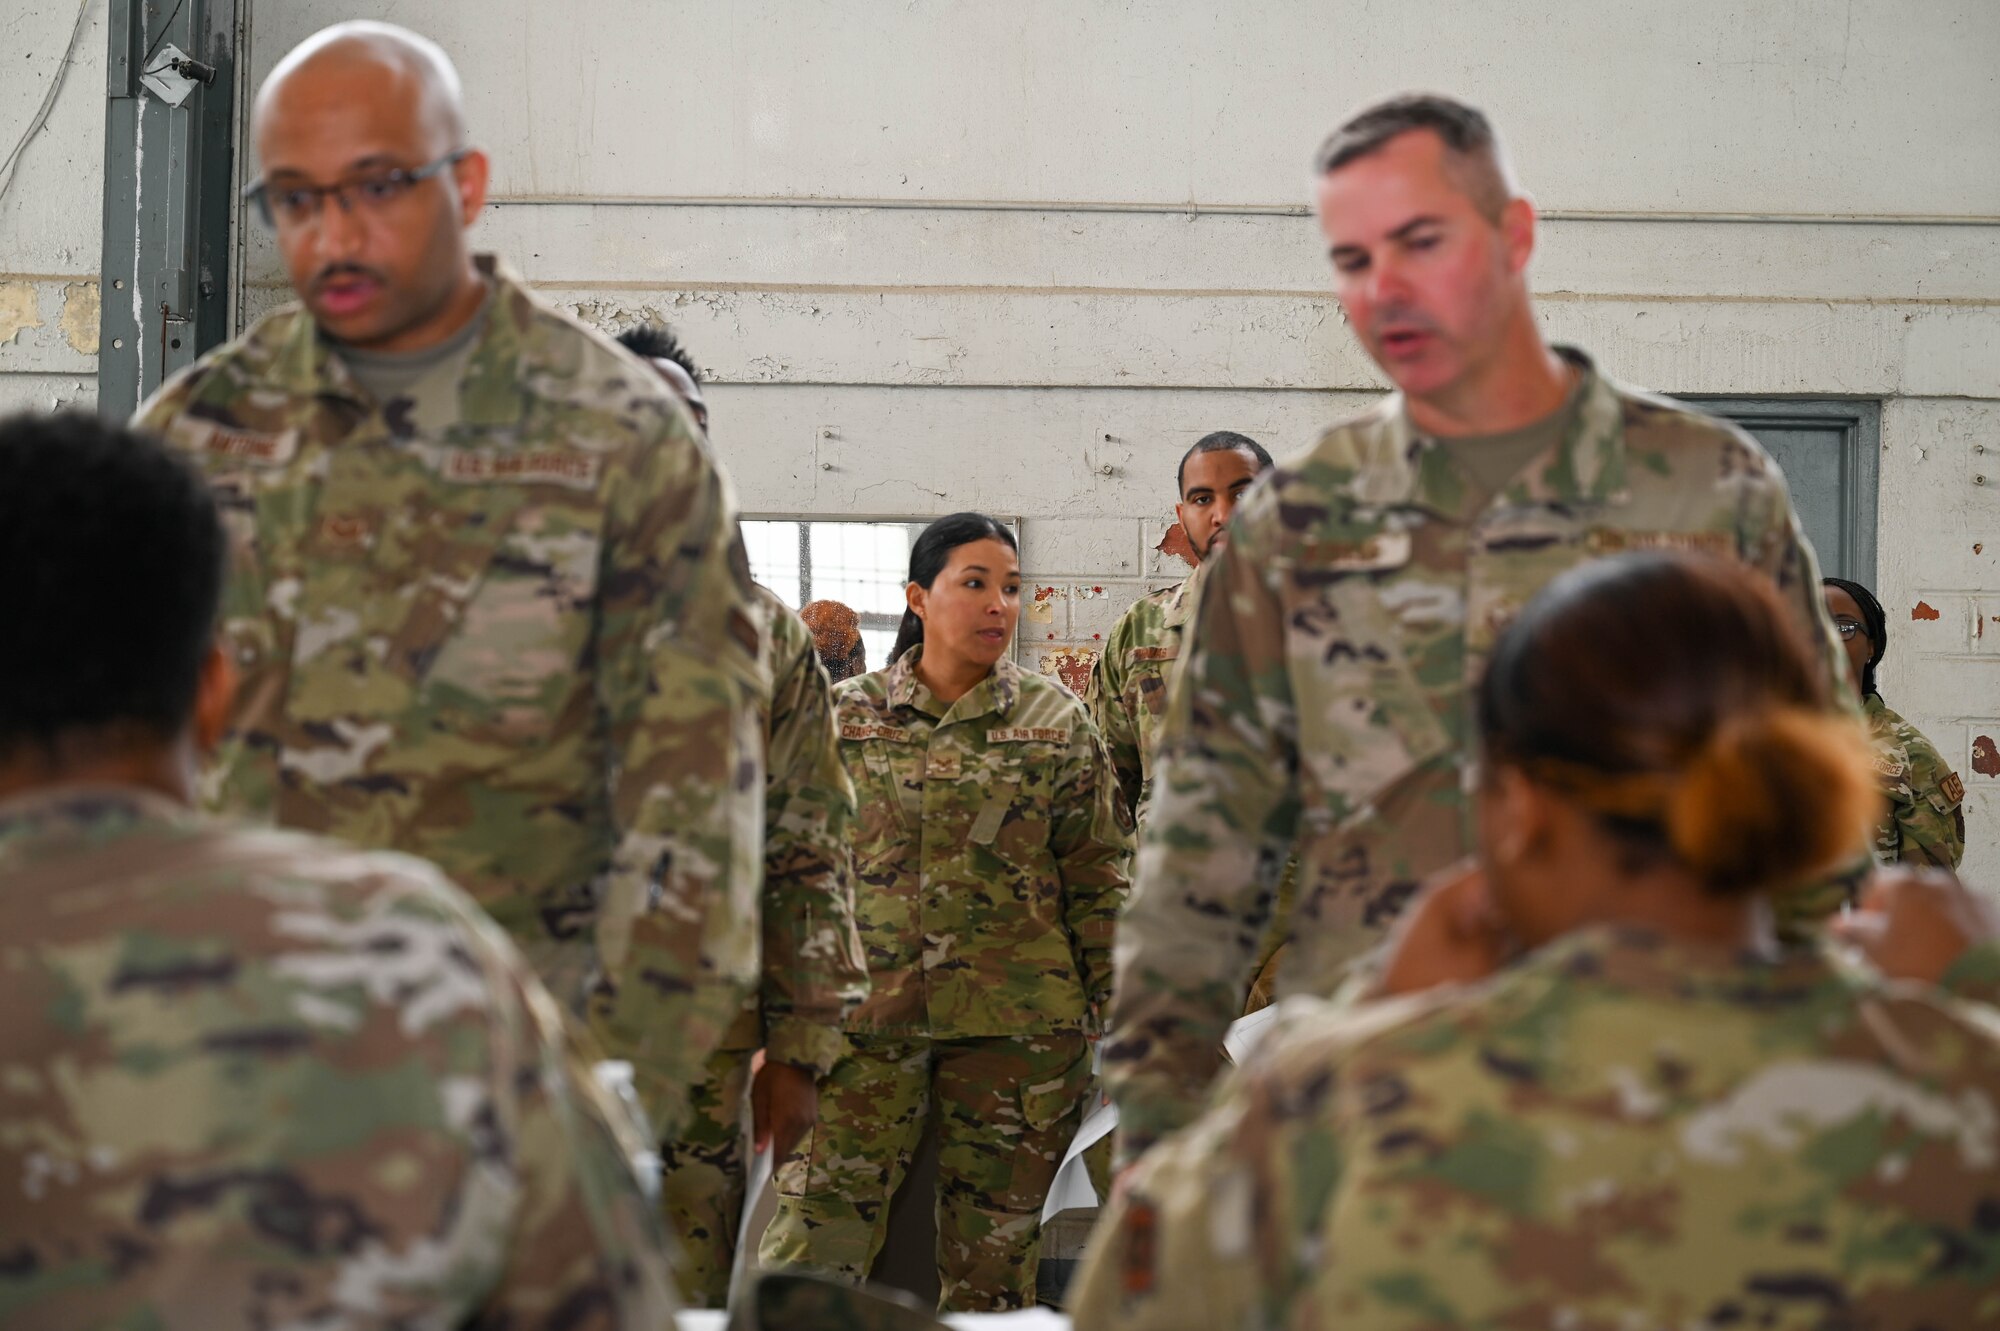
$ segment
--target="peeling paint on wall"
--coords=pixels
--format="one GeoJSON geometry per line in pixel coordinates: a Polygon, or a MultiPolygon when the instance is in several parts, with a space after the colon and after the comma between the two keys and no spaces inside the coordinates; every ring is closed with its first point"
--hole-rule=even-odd
{"type": "Polygon", "coordinates": [[[1043,585],[1035,588],[1032,598],[1026,609],[1026,617],[1031,624],[1048,625],[1054,622],[1055,601],[1066,597],[1067,587],[1043,585]]]}
{"type": "Polygon", "coordinates": [[[1990,736],[1980,735],[1974,739],[1971,750],[1971,765],[1974,771],[1980,775],[1990,777],[2000,776],[2000,750],[1990,736]]]}
{"type": "Polygon", "coordinates": [[[1038,669],[1042,675],[1058,679],[1081,697],[1087,689],[1090,676],[1099,655],[1096,649],[1066,647],[1043,651],[1039,654],[1038,669]]]}
{"type": "Polygon", "coordinates": [[[61,327],[70,346],[83,355],[97,355],[99,346],[100,312],[99,283],[93,279],[66,284],[64,291],[64,306],[61,318],[61,327]]]}
{"type": "Polygon", "coordinates": [[[1937,621],[1940,617],[1940,612],[1925,602],[1920,600],[1912,610],[1911,615],[1912,621],[1937,621]]]}
{"type": "Polygon", "coordinates": [[[1175,522],[1167,530],[1160,544],[1154,547],[1157,552],[1177,556],[1191,567],[1196,566],[1198,562],[1195,552],[1183,527],[1179,522],[1175,522]]]}
{"type": "Polygon", "coordinates": [[[42,327],[44,323],[39,312],[36,289],[33,284],[23,281],[0,282],[0,345],[12,343],[24,331],[42,327]]]}

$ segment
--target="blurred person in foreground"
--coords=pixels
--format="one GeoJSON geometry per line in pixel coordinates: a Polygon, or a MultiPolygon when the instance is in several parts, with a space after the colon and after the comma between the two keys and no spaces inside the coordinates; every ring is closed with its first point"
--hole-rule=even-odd
{"type": "MultiPolygon", "coordinates": [[[[1618,383],[1580,351],[1544,342],[1528,291],[1537,220],[1485,115],[1444,95],[1395,96],[1356,113],[1325,142],[1316,160],[1318,214],[1345,319],[1397,391],[1276,468],[1246,495],[1196,597],[1178,681],[1170,694],[1131,899],[1118,927],[1116,989],[1103,1066],[1119,1110],[1122,1159],[1193,1117],[1220,1063],[1223,1029],[1237,1015],[1271,919],[1281,867],[1295,854],[1300,870],[1277,993],[1328,995],[1384,936],[1420,882],[1470,852],[1477,769],[1468,701],[1500,630],[1534,593],[1563,571],[1618,550],[1696,550],[1733,557],[1775,582],[1793,621],[1817,643],[1830,692],[1847,692],[1841,655],[1819,597],[1819,572],[1776,465],[1736,426],[1618,383]]],[[[1788,893],[1782,906],[1800,930],[1846,901],[1850,882],[1831,881],[1788,893]]]]}
{"type": "Polygon", "coordinates": [[[1404,914],[1384,966],[1381,1002],[1343,1009],[1305,998],[1282,1007],[1279,1027],[1197,1121],[1143,1158],[1092,1246],[1074,1309],[1078,1327],[1414,1328],[1419,1326],[1968,1328],[2000,1319],[2000,1014],[1991,1005],[2000,955],[1991,912],[1950,881],[1895,880],[1873,888],[1853,933],[1887,974],[1818,947],[1779,948],[1772,927],[1771,894],[1837,864],[1863,842],[1880,806],[1865,733],[1858,721],[1831,711],[1819,651],[1767,580],[1721,560],[1654,553],[1620,556],[1560,575],[1498,638],[1478,692],[1477,865],[1435,881],[1404,914]]]}
{"type": "MultiPolygon", "coordinates": [[[[867,972],[854,917],[850,832],[856,796],[839,754],[830,688],[806,624],[768,588],[755,587],[764,630],[763,667],[770,686],[763,703],[766,781],[760,984],[706,1063],[702,1080],[692,1089],[685,1128],[661,1144],[662,1203],[680,1245],[682,1292],[699,1306],[722,1307],[727,1299],[748,1185],[742,1118],[747,1099],[752,1150],[788,1155],[817,1120],[816,1084],[845,1053],[842,1022],[868,994],[867,972]]],[[[693,411],[705,432],[709,420],[693,358],[669,329],[648,324],[619,335],[618,342],[646,361],[693,411]]]]}
{"type": "Polygon", "coordinates": [[[1844,578],[1823,579],[1825,603],[1846,653],[1851,681],[1859,696],[1876,745],[1876,766],[1888,804],[1874,840],[1874,851],[1881,862],[1956,868],[1964,855],[1964,784],[1926,736],[1885,703],[1877,688],[1877,669],[1887,648],[1887,619],[1880,604],[1868,589],[1844,578]]]}
{"type": "Polygon", "coordinates": [[[435,860],[509,932],[565,1007],[585,1011],[610,1056],[631,1061],[641,1101],[663,1131],[677,1128],[690,1087],[756,981],[763,792],[758,619],[731,494],[677,397],[612,341],[543,303],[495,257],[473,253],[466,236],[485,202],[489,162],[468,136],[458,75],[435,43],[394,25],[353,21],[322,30],[285,55],[256,94],[250,134],[263,172],[248,192],[271,229],[298,303],[282,307],[163,386],[137,416],[198,462],[217,490],[237,553],[224,608],[224,644],[245,679],[210,792],[221,809],[435,860]]]}
{"type": "Polygon", "coordinates": [[[227,541],[202,477],[151,439],[71,416],[0,420],[0,560],[12,571],[0,595],[0,1168],[11,1194],[0,1212],[0,1320],[23,1331],[115,1326],[204,1331],[307,1325],[660,1329],[671,1317],[670,1273],[657,1220],[632,1166],[638,1127],[596,1088],[555,1004],[499,928],[426,862],[292,833],[211,821],[194,813],[196,767],[226,728],[233,674],[216,626],[227,541]]]}

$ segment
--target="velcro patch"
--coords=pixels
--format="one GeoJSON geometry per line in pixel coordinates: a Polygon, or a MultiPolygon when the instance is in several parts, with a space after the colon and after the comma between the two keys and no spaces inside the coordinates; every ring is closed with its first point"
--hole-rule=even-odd
{"type": "Polygon", "coordinates": [[[290,461],[297,452],[299,433],[295,430],[286,430],[274,434],[233,428],[210,422],[190,422],[176,427],[175,433],[180,433],[203,452],[211,455],[266,464],[280,464],[290,461]]]}
{"type": "Polygon", "coordinates": [[[943,780],[956,780],[960,777],[962,769],[962,755],[956,751],[933,751],[928,754],[926,776],[943,780]]]}
{"type": "Polygon", "coordinates": [[[1593,554],[1609,554],[1630,551],[1667,551],[1700,553],[1722,558],[1734,557],[1737,553],[1736,541],[1729,533],[1679,530],[1629,530],[1598,528],[1590,530],[1585,539],[1586,548],[1593,554]]]}
{"type": "Polygon", "coordinates": [[[1957,804],[1963,800],[1965,792],[1962,780],[1955,772],[1947,772],[1940,783],[1940,790],[1950,804],[1957,804]]]}
{"type": "Polygon", "coordinates": [[[1157,662],[1175,660],[1179,654],[1179,644],[1133,648],[1132,656],[1135,661],[1157,662]]]}
{"type": "Polygon", "coordinates": [[[328,547],[339,549],[359,549],[370,544],[373,534],[373,524],[364,516],[348,514],[328,514],[321,519],[319,526],[319,540],[328,547]]]}
{"type": "Polygon", "coordinates": [[[1158,1214],[1152,1203],[1142,1195],[1133,1194],[1128,1205],[1122,1234],[1112,1237],[1123,1240],[1124,1246],[1119,1271],[1122,1294],[1128,1297],[1146,1296],[1153,1291],[1157,1278],[1158,1214]]]}
{"type": "Polygon", "coordinates": [[[913,743],[919,738],[911,732],[900,727],[874,724],[842,723],[839,728],[841,740],[855,741],[882,740],[892,742],[913,743]]]}
{"type": "Polygon", "coordinates": [[[988,743],[1045,742],[1060,744],[1069,743],[1071,733],[1069,727],[1013,727],[990,729],[987,736],[988,743]]]}
{"type": "Polygon", "coordinates": [[[580,489],[595,489],[601,470],[602,460],[598,456],[563,450],[542,450],[519,452],[453,449],[445,451],[437,467],[442,479],[459,483],[514,482],[523,483],[550,482],[580,489]]]}

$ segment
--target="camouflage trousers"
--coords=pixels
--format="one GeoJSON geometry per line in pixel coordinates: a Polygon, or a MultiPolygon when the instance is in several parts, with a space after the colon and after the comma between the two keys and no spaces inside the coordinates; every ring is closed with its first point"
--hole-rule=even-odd
{"type": "Polygon", "coordinates": [[[1080,1031],[1038,1035],[941,1040],[850,1035],[850,1053],[820,1084],[818,1123],[801,1151],[782,1162],[777,1170],[778,1212],[759,1249],[763,1265],[798,1267],[857,1283],[868,1276],[885,1238],[889,1206],[920,1140],[927,1115],[936,1112],[939,1147],[936,1257],[944,1311],[997,1311],[1034,1306],[1041,1209],[1056,1169],[1077,1128],[1091,1076],[1088,1041],[1080,1031]]]}
{"type": "Polygon", "coordinates": [[[752,1050],[719,1050],[706,1061],[703,1079],[691,1090],[685,1130],[661,1147],[661,1207],[667,1221],[679,1244],[681,1261],[679,1277],[683,1295],[692,1307],[721,1308],[726,1301],[735,1254],[735,1243],[746,1199],[745,1118],[752,1050]]]}

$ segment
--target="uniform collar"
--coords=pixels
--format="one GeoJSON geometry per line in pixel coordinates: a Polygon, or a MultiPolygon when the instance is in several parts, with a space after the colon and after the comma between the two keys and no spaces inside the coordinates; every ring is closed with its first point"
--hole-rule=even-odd
{"type": "Polygon", "coordinates": [[[1786,948],[1765,952],[1671,939],[1654,930],[1630,925],[1597,925],[1572,932],[1545,945],[1522,964],[1529,969],[1657,997],[1761,1005],[1801,1001],[1835,978],[1836,972],[1826,957],[1815,948],[1786,948]]]}
{"type": "Polygon", "coordinates": [[[884,679],[887,695],[892,707],[908,707],[939,720],[964,720],[991,713],[1004,717],[1010,714],[1019,696],[1021,684],[1021,670],[1008,656],[1000,658],[986,678],[951,705],[944,704],[918,677],[915,668],[923,652],[919,642],[888,668],[884,679]]]}
{"type": "MultiPolygon", "coordinates": [[[[1586,354],[1575,348],[1559,344],[1552,349],[1581,373],[1575,422],[1558,446],[1504,488],[1507,493],[1521,488],[1529,501],[1549,503],[1623,503],[1627,497],[1623,407],[1616,383],[1599,372],[1586,354]]],[[[1466,519],[1463,498],[1471,488],[1449,452],[1411,423],[1404,394],[1396,392],[1377,409],[1379,426],[1385,431],[1384,464],[1356,478],[1358,498],[1386,507],[1419,507],[1446,518],[1466,519]]]]}
{"type": "MultiPolygon", "coordinates": [[[[467,358],[460,393],[459,419],[474,426],[509,426],[521,420],[529,396],[521,386],[547,367],[540,362],[541,340],[532,337],[532,326],[541,306],[512,269],[492,254],[475,254],[475,266],[491,285],[483,330],[467,358]]],[[[306,311],[300,308],[273,361],[273,375],[288,392],[298,397],[333,397],[365,409],[375,405],[306,311]]]]}
{"type": "Polygon", "coordinates": [[[53,839],[104,840],[143,826],[184,826],[201,821],[201,814],[158,793],[133,786],[104,784],[80,784],[51,787],[21,794],[0,802],[0,861],[16,848],[53,839]]]}
{"type": "Polygon", "coordinates": [[[1188,578],[1178,585],[1166,600],[1162,614],[1163,627],[1177,629],[1184,625],[1192,614],[1197,591],[1204,574],[1213,563],[1213,559],[1205,559],[1188,578]]]}

